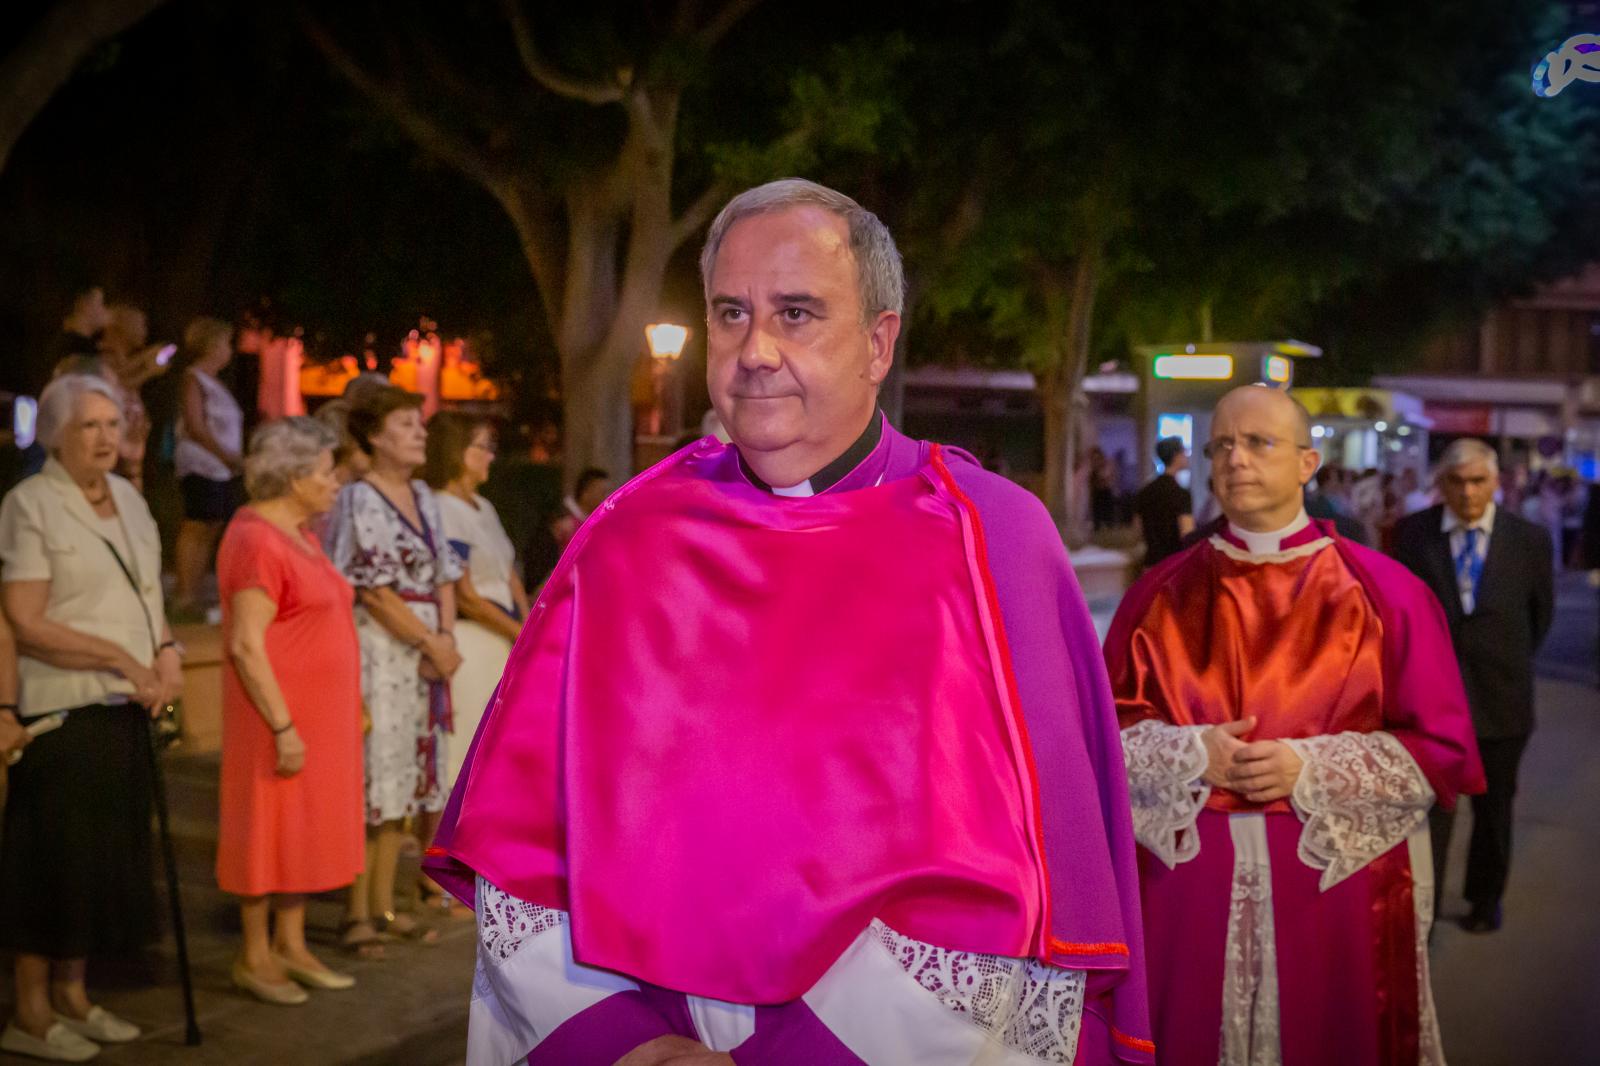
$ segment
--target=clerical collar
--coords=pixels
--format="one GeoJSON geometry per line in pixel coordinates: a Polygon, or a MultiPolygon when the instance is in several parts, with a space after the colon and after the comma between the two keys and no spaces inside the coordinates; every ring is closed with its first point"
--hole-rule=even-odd
{"type": "Polygon", "coordinates": [[[1296,518],[1286,526],[1279,530],[1261,533],[1247,530],[1230,521],[1226,528],[1232,539],[1242,546],[1252,555],[1274,554],[1294,545],[1285,544],[1312,524],[1306,511],[1302,508],[1296,518]]]}
{"type": "Polygon", "coordinates": [[[876,408],[867,428],[844,453],[807,479],[789,487],[774,487],[761,480],[740,455],[739,465],[746,478],[757,487],[780,497],[807,497],[820,494],[836,485],[864,462],[875,450],[882,438],[884,417],[876,408]]]}

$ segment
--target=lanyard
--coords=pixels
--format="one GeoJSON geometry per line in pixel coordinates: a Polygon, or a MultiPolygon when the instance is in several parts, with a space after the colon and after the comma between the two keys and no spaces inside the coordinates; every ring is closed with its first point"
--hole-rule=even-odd
{"type": "MultiPolygon", "coordinates": [[[[131,567],[129,561],[125,561],[115,545],[94,527],[84,525],[105,545],[129,584],[140,606],[150,639],[153,657],[159,650],[159,642],[149,610],[141,589],[141,584],[135,568],[137,564],[135,559],[131,567]]],[[[119,508],[116,512],[119,527],[125,540],[131,548],[132,542],[119,508]]]]}

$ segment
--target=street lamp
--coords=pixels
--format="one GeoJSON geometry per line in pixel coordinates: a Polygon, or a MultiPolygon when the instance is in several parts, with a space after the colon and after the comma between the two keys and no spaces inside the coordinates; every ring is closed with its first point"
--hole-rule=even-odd
{"type": "Polygon", "coordinates": [[[658,360],[677,360],[681,355],[685,347],[689,331],[687,327],[668,323],[659,323],[646,326],[645,331],[652,357],[658,360]]]}
{"type": "Polygon", "coordinates": [[[669,323],[656,323],[644,327],[650,355],[652,405],[644,415],[641,427],[649,436],[671,438],[681,432],[682,408],[681,390],[676,367],[685,347],[689,333],[688,327],[669,323]]]}

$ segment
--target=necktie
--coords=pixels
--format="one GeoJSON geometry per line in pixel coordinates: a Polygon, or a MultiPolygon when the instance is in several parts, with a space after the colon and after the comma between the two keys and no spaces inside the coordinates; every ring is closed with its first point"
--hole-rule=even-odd
{"type": "Polygon", "coordinates": [[[1456,567],[1458,582],[1465,612],[1470,614],[1474,610],[1476,590],[1483,568],[1483,561],[1477,549],[1480,530],[1468,527],[1464,532],[1461,549],[1456,559],[1456,567]]]}

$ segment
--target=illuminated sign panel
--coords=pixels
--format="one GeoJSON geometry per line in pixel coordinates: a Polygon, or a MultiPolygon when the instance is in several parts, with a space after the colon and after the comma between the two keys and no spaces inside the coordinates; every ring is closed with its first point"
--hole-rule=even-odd
{"type": "Polygon", "coordinates": [[[1230,380],[1234,374],[1234,356],[1223,354],[1165,354],[1156,356],[1153,361],[1152,372],[1154,377],[1169,380],[1199,380],[1222,381],[1230,380]]]}
{"type": "Polygon", "coordinates": [[[1292,367],[1290,360],[1282,356],[1275,355],[1264,358],[1264,378],[1268,381],[1286,385],[1291,381],[1292,367]]]}

